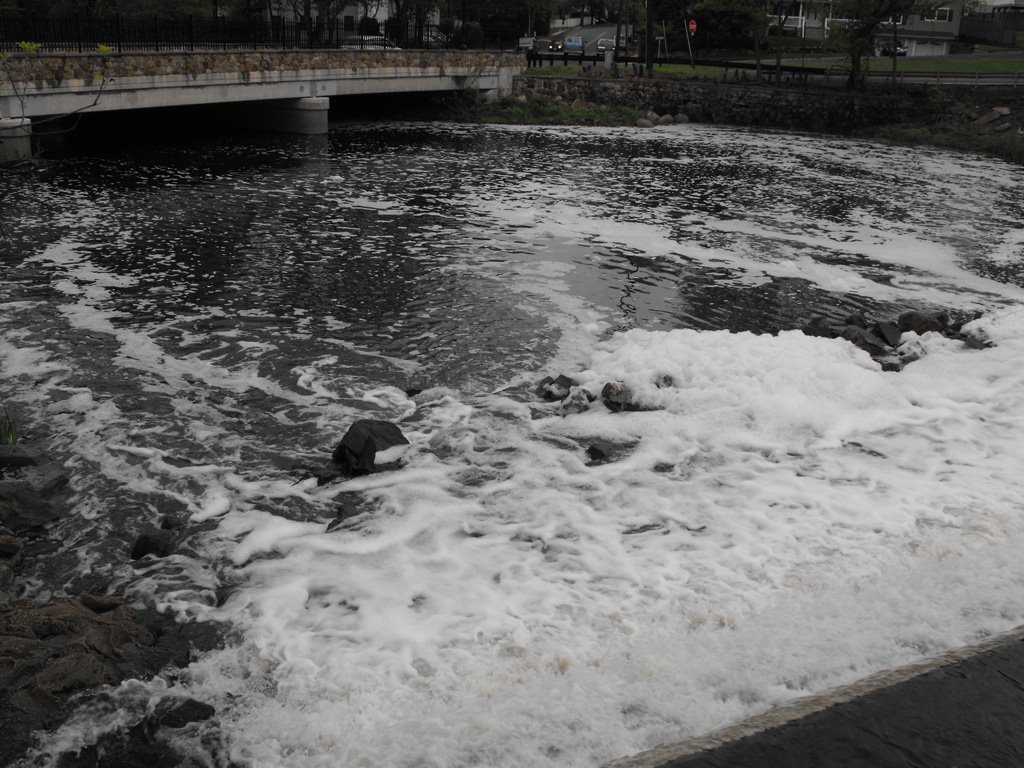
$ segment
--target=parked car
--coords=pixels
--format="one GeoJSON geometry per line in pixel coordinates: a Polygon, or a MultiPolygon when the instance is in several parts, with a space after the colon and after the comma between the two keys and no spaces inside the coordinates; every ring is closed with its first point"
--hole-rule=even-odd
{"type": "Polygon", "coordinates": [[[363,36],[354,36],[343,39],[339,48],[343,50],[402,50],[386,37],[379,35],[365,35],[363,36]]]}
{"type": "Polygon", "coordinates": [[[614,40],[609,38],[602,38],[597,41],[596,48],[598,54],[603,55],[606,51],[614,49],[614,40]]]}
{"type": "Polygon", "coordinates": [[[585,39],[581,36],[569,36],[571,37],[566,37],[563,46],[562,52],[573,55],[581,55],[585,53],[585,39]]]}
{"type": "Polygon", "coordinates": [[[895,49],[892,43],[882,45],[880,55],[885,56],[907,56],[907,49],[903,43],[896,43],[895,49]]]}
{"type": "Polygon", "coordinates": [[[536,38],[532,36],[525,36],[518,39],[516,50],[519,51],[534,51],[536,48],[536,38]]]}

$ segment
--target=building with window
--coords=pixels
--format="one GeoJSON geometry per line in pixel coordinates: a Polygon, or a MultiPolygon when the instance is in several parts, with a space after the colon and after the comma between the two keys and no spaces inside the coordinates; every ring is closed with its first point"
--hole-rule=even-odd
{"type": "Polygon", "coordinates": [[[1024,19],[1024,0],[989,0],[978,5],[974,12],[977,13],[989,13],[998,16],[1016,16],[1024,19]]]}
{"type": "MultiPolygon", "coordinates": [[[[932,10],[895,19],[898,48],[909,56],[945,55],[949,53],[951,44],[958,37],[963,11],[963,0],[953,0],[932,10]]],[[[833,16],[833,3],[821,0],[809,0],[791,4],[784,24],[784,30],[802,37],[822,39],[827,37],[837,29],[848,23],[848,19],[833,16]]],[[[890,46],[893,36],[891,23],[880,26],[878,44],[879,49],[890,46]]],[[[778,14],[771,14],[769,24],[778,25],[778,14]]],[[[1020,3],[1024,8],[1024,0],[995,0],[999,2],[1020,3]]]]}

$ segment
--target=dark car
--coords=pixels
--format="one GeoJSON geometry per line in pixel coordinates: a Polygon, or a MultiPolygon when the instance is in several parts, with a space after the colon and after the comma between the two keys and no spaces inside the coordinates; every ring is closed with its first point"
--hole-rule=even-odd
{"type": "Polygon", "coordinates": [[[563,44],[562,40],[551,40],[548,44],[548,48],[549,52],[562,52],[563,44]]]}
{"type": "Polygon", "coordinates": [[[881,46],[881,56],[907,56],[907,49],[903,43],[897,43],[895,47],[890,43],[881,46]]]}
{"type": "Polygon", "coordinates": [[[597,41],[596,47],[597,53],[603,55],[607,51],[614,49],[614,40],[610,38],[602,38],[597,41]]]}

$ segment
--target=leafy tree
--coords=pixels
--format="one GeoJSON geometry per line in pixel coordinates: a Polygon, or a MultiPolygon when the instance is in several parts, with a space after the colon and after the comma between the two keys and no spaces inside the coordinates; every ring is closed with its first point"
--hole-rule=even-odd
{"type": "Polygon", "coordinates": [[[749,36],[754,52],[756,64],[756,76],[759,81],[762,77],[761,47],[766,35],[768,19],[764,0],[702,0],[697,9],[702,22],[717,27],[722,30],[732,27],[734,36],[737,32],[749,36]]]}
{"type": "MultiPolygon", "coordinates": [[[[791,0],[771,0],[770,6],[772,15],[776,29],[776,34],[780,36],[784,34],[785,26],[789,18],[799,7],[798,3],[791,0]]],[[[782,53],[781,46],[775,45],[776,61],[776,83],[781,85],[781,63],[782,53]]]]}
{"type": "Polygon", "coordinates": [[[848,89],[860,88],[863,83],[863,58],[874,52],[876,35],[882,23],[894,18],[907,15],[921,8],[927,0],[837,0],[833,7],[833,17],[849,19],[847,24],[832,34],[844,42],[849,56],[850,68],[847,84],[848,89]]]}

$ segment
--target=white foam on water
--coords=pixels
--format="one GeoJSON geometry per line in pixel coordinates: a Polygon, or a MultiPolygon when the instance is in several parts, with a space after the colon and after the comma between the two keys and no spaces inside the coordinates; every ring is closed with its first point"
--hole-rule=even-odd
{"type": "Polygon", "coordinates": [[[1013,552],[1024,540],[1024,487],[1018,476],[1024,383],[1016,361],[1024,350],[1024,312],[1015,310],[980,322],[1000,346],[975,352],[931,333],[919,339],[929,354],[898,375],[887,373],[850,345],[788,333],[773,337],[746,334],[630,331],[601,344],[582,377],[593,389],[606,380],[624,380],[651,411],[613,414],[599,405],[581,415],[532,417],[531,408],[500,396],[437,400],[407,420],[406,468],[333,487],[305,489],[313,500],[358,490],[377,506],[356,525],[325,533],[325,520],[300,523],[250,508],[225,514],[218,534],[245,584],[219,613],[247,638],[242,646],[211,655],[191,667],[187,690],[217,705],[238,757],[260,765],[589,765],[671,738],[692,735],[786,700],[994,633],[1024,620],[1024,572],[1013,552]],[[628,445],[619,460],[588,468],[583,447],[598,436],[628,445]]]}
{"type": "MultiPolygon", "coordinates": [[[[60,385],[71,366],[3,321],[0,361],[20,382],[42,376],[45,386],[30,393],[69,453],[80,497],[94,473],[135,493],[174,499],[203,530],[189,544],[233,591],[221,606],[212,599],[213,575],[193,572],[179,590],[154,571],[131,582],[131,595],[180,616],[223,621],[231,629],[227,647],[199,658],[177,680],[125,685],[112,695],[126,707],[72,721],[49,739],[46,753],[83,745],[168,691],[212,702],[232,759],[256,767],[587,766],[718,727],[788,700],[992,635],[1024,621],[1024,483],[1020,478],[1024,408],[1024,316],[1019,289],[977,277],[960,266],[969,244],[1002,259],[1020,240],[1018,221],[958,221],[953,245],[925,229],[926,213],[952,189],[938,186],[898,222],[871,211],[869,201],[839,222],[791,210],[739,222],[724,216],[682,220],[676,199],[639,213],[574,198],[571,183],[555,185],[550,206],[533,206],[536,183],[452,199],[483,222],[466,232],[487,242],[482,265],[469,258],[446,269],[493,276],[531,308],[539,295],[550,312],[544,327],[560,338],[548,363],[596,395],[607,381],[623,381],[647,410],[612,413],[597,401],[588,412],[562,417],[556,403],[527,401],[503,379],[486,392],[439,385],[412,397],[318,352],[276,378],[260,366],[300,339],[271,328],[259,343],[231,341],[230,328],[199,352],[171,354],[159,340],[160,324],[128,328],[106,304],[119,276],[106,277],[71,237],[38,258],[67,300],[60,309],[70,328],[104,334],[113,368],[131,372],[170,414],[137,423],[85,385],[60,385]],[[612,313],[570,289],[587,247],[597,265],[612,246],[649,258],[728,268],[747,286],[781,274],[881,299],[988,310],[973,326],[996,343],[979,351],[934,334],[907,337],[927,354],[900,373],[888,373],[848,343],[801,335],[631,329],[605,337],[612,313]],[[324,486],[266,459],[261,449],[293,459],[328,455],[348,422],[369,415],[396,421],[411,444],[383,455],[401,468],[324,486]],[[240,402],[253,390],[280,409],[259,432],[240,402]],[[302,446],[280,447],[277,432],[308,425],[302,446]],[[864,276],[879,263],[899,273],[888,285],[864,276]],[[612,455],[607,463],[591,462],[585,449],[595,444],[612,455]]],[[[870,192],[898,157],[914,172],[947,174],[978,206],[1021,175],[999,164],[857,143],[796,137],[778,164],[783,173],[813,173],[801,161],[826,140],[831,159],[864,171],[870,192]]],[[[688,141],[719,143],[723,167],[735,151],[758,163],[776,139],[742,132],[679,128],[645,133],[579,130],[581,139],[670,143],[684,160],[688,141]]],[[[330,350],[354,350],[406,373],[419,365],[348,341],[339,322],[330,350]]],[[[406,211],[394,201],[357,197],[362,210],[406,211]]],[[[101,498],[75,510],[99,518],[101,498]]],[[[270,312],[242,310],[239,317],[268,319],[270,312]]]]}

